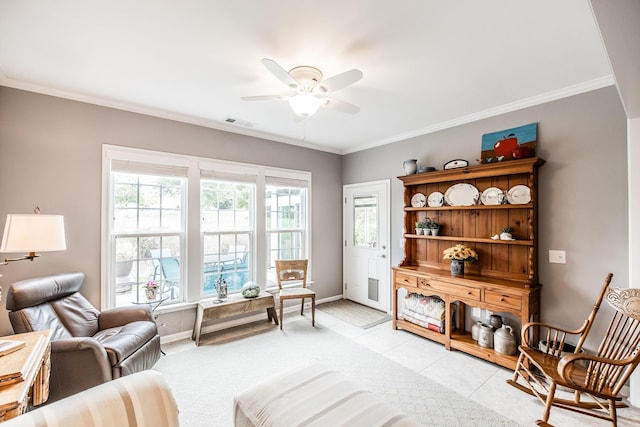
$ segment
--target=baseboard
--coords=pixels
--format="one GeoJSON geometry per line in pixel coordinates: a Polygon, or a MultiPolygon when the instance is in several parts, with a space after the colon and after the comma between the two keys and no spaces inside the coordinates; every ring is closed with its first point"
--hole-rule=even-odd
{"type": "MultiPolygon", "coordinates": [[[[264,313],[260,313],[211,325],[204,327],[202,331],[202,335],[209,333],[218,331],[245,324],[266,319],[264,313]]],[[[161,343],[165,344],[191,338],[193,332],[191,329],[173,334],[161,336],[161,343]]],[[[316,304],[326,303],[338,300],[343,299],[343,294],[325,298],[316,301],[316,304]]],[[[294,304],[284,308],[284,312],[287,313],[293,312],[298,310],[299,304],[294,304]]],[[[305,304],[305,308],[310,308],[311,304],[310,302],[305,304]]]]}

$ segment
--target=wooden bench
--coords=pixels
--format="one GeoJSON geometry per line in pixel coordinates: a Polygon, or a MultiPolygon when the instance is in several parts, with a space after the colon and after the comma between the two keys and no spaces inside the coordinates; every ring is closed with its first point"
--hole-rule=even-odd
{"type": "Polygon", "coordinates": [[[273,321],[276,326],[279,323],[275,308],[275,300],[273,295],[263,290],[258,297],[252,298],[245,298],[240,295],[234,295],[222,302],[211,300],[199,302],[197,309],[197,314],[191,339],[195,341],[199,347],[202,330],[202,323],[209,320],[221,319],[266,309],[268,320],[273,321]]]}

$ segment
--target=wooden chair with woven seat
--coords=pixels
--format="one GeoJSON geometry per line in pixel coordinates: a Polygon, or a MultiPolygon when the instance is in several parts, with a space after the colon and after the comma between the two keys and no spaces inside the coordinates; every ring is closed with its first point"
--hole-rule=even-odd
{"type": "Polygon", "coordinates": [[[640,289],[608,288],[613,275],[609,273],[604,282],[591,313],[580,329],[573,331],[559,328],[538,322],[528,323],[523,327],[522,336],[521,353],[512,379],[506,381],[515,387],[540,399],[545,406],[543,417],[535,422],[539,425],[548,426],[551,407],[556,406],[561,408],[611,421],[613,425],[617,425],[617,408],[628,406],[622,400],[620,391],[640,361],[640,289]],[[583,345],[588,337],[603,298],[616,310],[595,355],[590,355],[583,351],[583,345]],[[540,328],[540,336],[546,337],[545,345],[530,341],[530,329],[540,328]],[[574,352],[568,354],[564,353],[567,336],[573,336],[577,341],[574,352]],[[573,398],[562,399],[555,395],[558,387],[568,390],[573,393],[573,398]],[[523,380],[524,384],[518,383],[519,378],[523,380]]]}
{"type": "Polygon", "coordinates": [[[279,301],[280,323],[280,329],[282,329],[284,321],[283,312],[283,305],[284,301],[292,299],[301,299],[301,315],[304,315],[304,305],[306,297],[311,299],[312,322],[312,326],[315,326],[315,299],[316,295],[314,291],[306,288],[307,284],[307,272],[308,260],[275,260],[277,280],[279,291],[279,301]],[[302,288],[297,287],[293,288],[283,288],[283,284],[294,281],[302,281],[302,288]]]}

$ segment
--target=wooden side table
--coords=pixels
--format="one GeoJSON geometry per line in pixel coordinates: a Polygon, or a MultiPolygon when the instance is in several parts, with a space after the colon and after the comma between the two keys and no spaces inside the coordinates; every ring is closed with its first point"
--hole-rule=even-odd
{"type": "Polygon", "coordinates": [[[268,320],[273,321],[275,325],[279,324],[275,308],[275,300],[273,295],[267,292],[262,291],[257,298],[245,298],[240,295],[234,295],[222,302],[216,302],[213,300],[203,301],[198,304],[197,313],[192,338],[199,347],[203,321],[219,319],[266,309],[268,320]]]}
{"type": "Polygon", "coordinates": [[[8,420],[24,413],[29,403],[34,406],[40,405],[47,401],[49,394],[50,352],[51,330],[46,330],[0,337],[0,339],[25,341],[26,345],[19,350],[0,357],[0,421],[8,420]]]}

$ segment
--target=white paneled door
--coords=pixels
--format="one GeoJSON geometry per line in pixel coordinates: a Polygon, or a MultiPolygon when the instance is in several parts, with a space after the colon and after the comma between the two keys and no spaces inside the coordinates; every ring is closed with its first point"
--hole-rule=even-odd
{"type": "Polygon", "coordinates": [[[343,238],[344,242],[343,263],[343,294],[348,299],[386,312],[390,311],[390,258],[389,241],[390,237],[389,180],[343,185],[344,208],[343,213],[343,238]]]}

